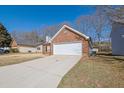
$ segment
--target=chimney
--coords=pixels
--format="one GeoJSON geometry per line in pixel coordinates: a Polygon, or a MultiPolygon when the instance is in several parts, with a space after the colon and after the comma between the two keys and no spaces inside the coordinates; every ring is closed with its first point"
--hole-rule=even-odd
{"type": "Polygon", "coordinates": [[[46,43],[50,43],[50,41],[51,37],[47,36],[46,37],[46,43]]]}

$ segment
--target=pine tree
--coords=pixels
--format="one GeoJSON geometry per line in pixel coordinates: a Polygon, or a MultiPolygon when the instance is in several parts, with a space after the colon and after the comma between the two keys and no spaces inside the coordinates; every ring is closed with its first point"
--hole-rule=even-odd
{"type": "Polygon", "coordinates": [[[0,47],[9,47],[10,43],[12,39],[10,34],[9,34],[7,30],[4,26],[4,25],[0,23],[0,47]]]}

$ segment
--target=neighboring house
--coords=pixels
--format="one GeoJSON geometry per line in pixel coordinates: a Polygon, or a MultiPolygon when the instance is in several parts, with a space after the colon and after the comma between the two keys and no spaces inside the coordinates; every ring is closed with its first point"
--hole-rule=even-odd
{"type": "Polygon", "coordinates": [[[124,21],[120,20],[122,21],[114,21],[112,25],[111,37],[112,47],[112,54],[115,55],[124,55],[124,21]]]}
{"type": "Polygon", "coordinates": [[[40,44],[37,44],[35,48],[36,48],[36,52],[40,52],[40,54],[43,50],[43,43],[38,43],[40,44]]]}
{"type": "Polygon", "coordinates": [[[49,42],[49,43],[44,44],[43,47],[43,53],[46,53],[56,55],[82,55],[86,54],[87,55],[89,54],[92,47],[91,39],[90,37],[85,35],[78,31],[66,25],[64,25],[52,38],[49,42]]]}
{"type": "Polygon", "coordinates": [[[34,52],[32,53],[37,52],[42,52],[42,43],[38,44],[33,44],[20,41],[22,42],[19,42],[14,39],[13,39],[10,45],[12,49],[18,49],[19,51],[19,52],[23,53],[27,53],[34,52]]]}

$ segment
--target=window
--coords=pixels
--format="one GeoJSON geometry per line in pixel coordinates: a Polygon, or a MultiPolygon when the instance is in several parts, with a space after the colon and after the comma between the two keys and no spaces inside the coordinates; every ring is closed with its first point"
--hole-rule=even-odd
{"type": "Polygon", "coordinates": [[[41,50],[40,46],[39,48],[38,46],[37,50],[41,50]]]}
{"type": "Polygon", "coordinates": [[[31,53],[33,51],[29,50],[28,49],[28,53],[31,53]]]}

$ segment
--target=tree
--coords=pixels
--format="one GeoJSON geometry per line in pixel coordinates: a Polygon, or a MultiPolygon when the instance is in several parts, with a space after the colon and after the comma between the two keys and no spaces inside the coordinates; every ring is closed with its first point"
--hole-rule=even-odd
{"type": "Polygon", "coordinates": [[[91,20],[90,18],[93,29],[95,32],[98,44],[102,43],[100,42],[106,40],[106,38],[107,38],[109,37],[105,37],[105,33],[111,34],[110,33],[110,29],[108,28],[111,28],[111,25],[108,18],[103,11],[104,11],[104,7],[103,5],[100,9],[100,6],[97,6],[96,11],[92,16],[91,20]]]}
{"type": "Polygon", "coordinates": [[[76,20],[76,29],[80,31],[85,34],[88,34],[88,32],[90,28],[90,16],[88,15],[83,16],[85,15],[78,17],[76,20]]]}
{"type": "Polygon", "coordinates": [[[44,26],[42,29],[42,36],[45,42],[46,36],[53,37],[51,36],[55,35],[56,32],[57,34],[57,30],[58,32],[60,28],[64,25],[70,25],[70,23],[68,22],[63,22],[61,23],[49,26],[44,26]]]}
{"type": "Polygon", "coordinates": [[[12,31],[11,34],[12,38],[16,39],[18,36],[17,37],[18,33],[16,30],[12,31]]]}
{"type": "Polygon", "coordinates": [[[9,47],[10,43],[12,39],[11,40],[11,35],[9,34],[7,30],[3,25],[4,24],[0,23],[0,47],[9,47]]]}
{"type": "Polygon", "coordinates": [[[101,41],[106,40],[106,38],[109,39],[109,35],[107,34],[110,34],[111,23],[110,23],[108,15],[107,15],[105,10],[107,9],[107,6],[95,6],[96,10],[93,14],[87,15],[83,15],[79,16],[76,20],[76,24],[75,25],[76,29],[85,34],[89,36],[91,36],[91,37],[93,41],[94,42],[98,42],[100,44],[101,41]]]}
{"type": "Polygon", "coordinates": [[[108,6],[106,12],[107,15],[113,18],[118,18],[119,19],[124,18],[124,15],[123,17],[124,13],[124,6],[119,6],[115,7],[111,6],[108,6]]]}
{"type": "MultiPolygon", "coordinates": [[[[97,11],[97,13],[98,11],[100,15],[104,16],[104,20],[101,21],[105,24],[104,25],[102,33],[104,31],[104,30],[107,32],[104,32],[104,37],[106,33],[106,37],[104,38],[108,38],[108,42],[111,43],[110,40],[110,34],[112,27],[112,25],[113,21],[120,22],[124,22],[124,6],[122,5],[112,6],[114,5],[111,5],[107,6],[98,6],[96,7],[97,11]]],[[[102,34],[101,32],[101,36],[102,34]]]]}
{"type": "Polygon", "coordinates": [[[36,33],[34,32],[36,31],[34,31],[30,32],[25,33],[24,37],[26,41],[27,40],[33,43],[33,44],[37,43],[37,37],[38,37],[36,33]]]}
{"type": "Polygon", "coordinates": [[[99,11],[100,9],[102,13],[106,15],[109,19],[110,21],[117,20],[124,20],[124,6],[122,5],[115,5],[117,6],[111,5],[107,5],[109,6],[97,6],[97,10],[99,7],[99,11]]]}
{"type": "Polygon", "coordinates": [[[36,44],[42,42],[43,42],[43,41],[40,31],[36,30],[33,30],[29,32],[23,32],[25,31],[19,32],[21,31],[17,31],[13,30],[15,31],[11,32],[12,36],[17,42],[21,43],[25,43],[30,44],[28,43],[32,44],[36,44]]]}

